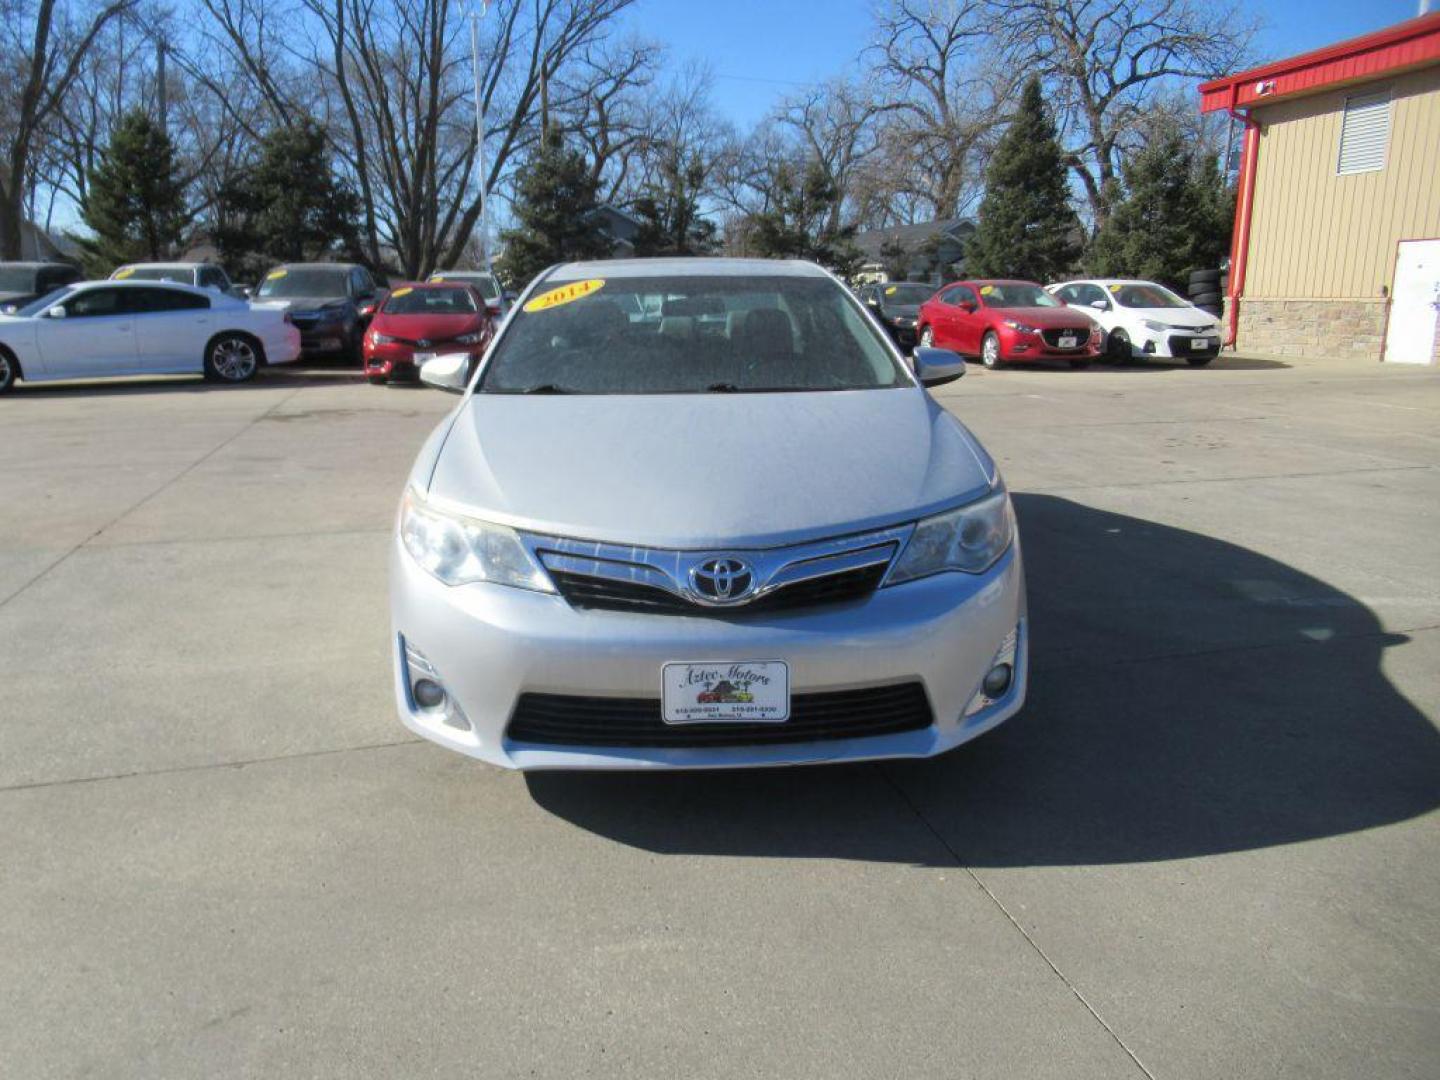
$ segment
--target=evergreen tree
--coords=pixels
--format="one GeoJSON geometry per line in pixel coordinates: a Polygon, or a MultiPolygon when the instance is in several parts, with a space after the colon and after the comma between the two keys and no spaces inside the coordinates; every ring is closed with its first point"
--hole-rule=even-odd
{"type": "Polygon", "coordinates": [[[274,129],[264,137],[257,164],[225,185],[218,195],[216,241],[227,264],[236,272],[254,273],[273,263],[306,261],[339,250],[352,254],[359,246],[355,224],[361,209],[355,193],[336,176],[323,129],[304,118],[298,124],[274,129]]]}
{"type": "Polygon", "coordinates": [[[879,249],[879,256],[888,279],[892,281],[904,281],[908,276],[911,256],[908,250],[895,237],[885,239],[879,249]]]}
{"type": "Polygon", "coordinates": [[[857,228],[853,225],[834,227],[829,223],[838,216],[834,212],[843,197],[820,163],[812,161],[799,176],[792,163],[780,162],[772,177],[769,209],[751,216],[747,224],[750,244],[762,257],[811,260],[843,277],[853,274],[864,258],[852,241],[857,228]]]}
{"type": "Polygon", "coordinates": [[[102,277],[124,262],[160,261],[172,256],[179,246],[188,218],[184,180],[180,178],[174,147],[167,134],[141,110],[131,111],[122,118],[88,181],[88,188],[82,207],[82,217],[94,237],[77,238],[85,254],[86,271],[102,277]]]}
{"type": "Polygon", "coordinates": [[[607,257],[613,250],[612,240],[601,230],[598,219],[598,179],[593,177],[583,154],[566,148],[558,133],[546,132],[541,145],[518,182],[514,212],[519,226],[501,233],[505,249],[499,264],[502,276],[516,288],[521,288],[543,269],[559,262],[607,257]]]}
{"type": "Polygon", "coordinates": [[[717,244],[715,224],[701,216],[699,205],[700,192],[704,181],[704,170],[699,161],[682,162],[677,151],[672,150],[660,163],[658,182],[652,183],[636,201],[633,209],[641,224],[634,239],[635,255],[640,256],[678,256],[707,255],[713,253],[717,244]]]}
{"type": "Polygon", "coordinates": [[[1055,124],[1044,103],[1039,79],[1032,79],[1025,85],[1017,111],[996,147],[987,170],[985,194],[979,209],[977,229],[964,250],[967,273],[975,277],[1016,277],[1045,283],[1071,270],[1080,253],[1078,219],[1070,203],[1068,172],[1058,140],[1055,124]]]}
{"type": "Polygon", "coordinates": [[[1217,267],[1229,249],[1233,218],[1233,195],[1224,183],[1216,162],[1171,122],[1152,131],[1144,147],[1129,159],[1124,168],[1124,190],[1091,246],[1086,261],[1089,272],[1099,276],[1134,277],[1157,281],[1184,295],[1190,270],[1217,267]]]}

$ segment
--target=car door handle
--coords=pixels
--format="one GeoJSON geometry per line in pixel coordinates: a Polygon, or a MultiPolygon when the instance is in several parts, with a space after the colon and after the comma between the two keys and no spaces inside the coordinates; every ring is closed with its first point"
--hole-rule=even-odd
{"type": "Polygon", "coordinates": [[[129,331],[131,328],[130,324],[125,323],[123,324],[117,324],[114,328],[118,331],[129,331]]]}

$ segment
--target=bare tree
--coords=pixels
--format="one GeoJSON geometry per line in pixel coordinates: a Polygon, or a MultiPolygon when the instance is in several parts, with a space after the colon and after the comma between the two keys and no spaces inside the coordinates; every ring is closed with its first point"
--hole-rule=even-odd
{"type": "Polygon", "coordinates": [[[26,207],[26,183],[34,177],[31,158],[47,121],[61,104],[80,71],[86,55],[105,26],[132,7],[134,0],[109,0],[92,7],[75,19],[64,6],[58,12],[56,0],[8,0],[0,10],[0,117],[0,217],[0,258],[17,259],[21,252],[22,223],[26,207]]]}
{"type": "Polygon", "coordinates": [[[886,177],[871,177],[862,198],[868,225],[896,224],[896,217],[954,218],[978,200],[988,151],[1005,119],[1018,84],[1016,70],[1004,64],[991,46],[992,18],[985,0],[888,0],[877,9],[876,42],[868,52],[880,102],[876,110],[884,125],[878,136],[888,163],[886,177]]]}
{"type": "Polygon", "coordinates": [[[1155,100],[1176,88],[1181,81],[1213,77],[1235,70],[1245,59],[1258,23],[1231,0],[993,0],[997,25],[1003,26],[1003,46],[1014,67],[1043,74],[1070,158],[1071,167],[1085,191],[1096,228],[1106,219],[1119,172],[1122,151],[1155,100]]]}
{"type": "Polygon", "coordinates": [[[793,133],[807,158],[817,163],[841,198],[830,205],[825,228],[832,232],[838,230],[847,203],[852,205],[857,176],[878,158],[882,146],[875,118],[878,110],[876,103],[859,83],[844,79],[836,79],[783,102],[777,116],[779,124],[793,133]]]}

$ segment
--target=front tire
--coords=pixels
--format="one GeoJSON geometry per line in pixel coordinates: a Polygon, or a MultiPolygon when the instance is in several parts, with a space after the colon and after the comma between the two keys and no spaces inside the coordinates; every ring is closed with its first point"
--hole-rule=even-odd
{"type": "Polygon", "coordinates": [[[205,374],[208,379],[231,384],[243,383],[254,378],[260,366],[259,346],[251,339],[241,334],[224,334],[212,341],[207,350],[204,363],[205,374]]]}
{"type": "Polygon", "coordinates": [[[1114,363],[1121,365],[1129,365],[1133,360],[1133,347],[1126,331],[1121,328],[1111,331],[1107,340],[1107,352],[1114,363]]]}
{"type": "Polygon", "coordinates": [[[1001,356],[1000,343],[998,337],[992,330],[985,334],[982,342],[981,357],[984,367],[991,370],[996,370],[1002,367],[1004,362],[1001,356]]]}
{"type": "Polygon", "coordinates": [[[18,362],[5,350],[0,348],[0,395],[11,390],[18,376],[18,362]]]}

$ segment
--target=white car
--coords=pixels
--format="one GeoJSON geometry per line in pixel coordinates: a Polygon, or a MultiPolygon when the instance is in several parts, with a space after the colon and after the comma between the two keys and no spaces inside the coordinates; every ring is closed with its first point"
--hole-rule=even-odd
{"type": "Polygon", "coordinates": [[[0,316],[0,394],[9,389],[18,378],[30,382],[99,377],[195,373],[222,382],[238,383],[251,379],[262,365],[290,363],[300,355],[300,334],[281,311],[256,307],[207,289],[168,283],[114,280],[78,283],[57,289],[8,315],[0,316]]]}
{"type": "Polygon", "coordinates": [[[444,270],[433,272],[427,280],[433,282],[463,283],[473,286],[484,299],[492,315],[503,316],[508,312],[509,305],[506,301],[504,293],[494,275],[485,271],[444,270]]]}
{"type": "Polygon", "coordinates": [[[1103,278],[1071,281],[1049,285],[1046,289],[1069,306],[1083,308],[1107,333],[1107,353],[1118,362],[1127,363],[1136,358],[1153,357],[1183,358],[1192,366],[1203,366],[1218,356],[1223,338],[1218,320],[1159,284],[1144,280],[1103,278]]]}

